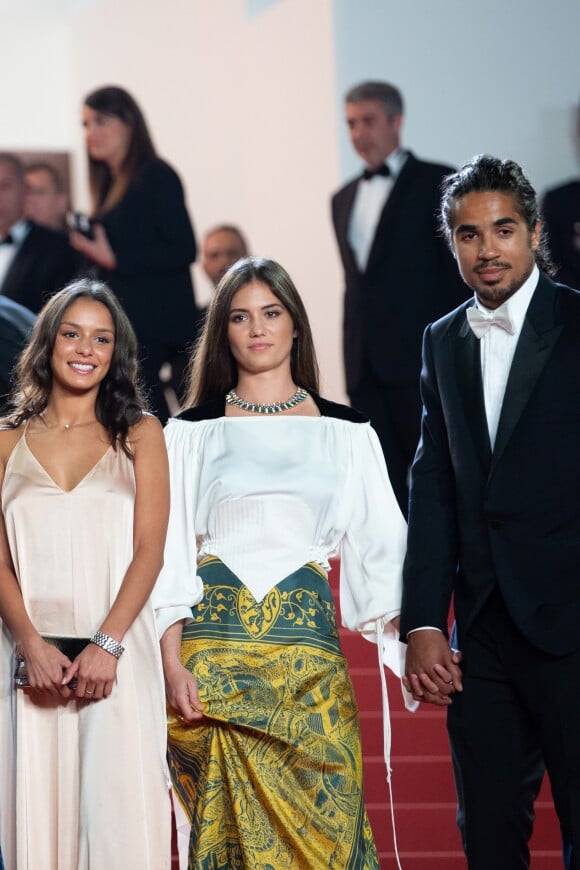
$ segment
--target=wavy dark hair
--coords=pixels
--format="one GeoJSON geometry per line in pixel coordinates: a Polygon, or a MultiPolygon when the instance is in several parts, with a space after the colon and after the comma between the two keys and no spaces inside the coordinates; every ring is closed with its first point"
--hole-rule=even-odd
{"type": "Polygon", "coordinates": [[[458,170],[444,178],[441,186],[442,197],[439,215],[440,230],[452,251],[452,237],[454,208],[457,201],[472,192],[498,192],[511,195],[515,210],[522,216],[531,234],[539,222],[541,227],[539,244],[535,254],[536,263],[541,270],[549,275],[554,274],[555,269],[548,250],[546,237],[541,221],[541,217],[536,192],[518,164],[511,160],[497,158],[489,155],[480,154],[465,164],[458,170]]]}
{"type": "Polygon", "coordinates": [[[194,406],[211,399],[221,398],[236,385],[238,377],[237,365],[229,346],[228,331],[231,303],[236,292],[249,283],[256,281],[266,285],[290,313],[296,334],[291,351],[291,373],[295,384],[317,394],[319,387],[319,372],[309,320],[302,300],[294,284],[285,269],[275,261],[262,258],[247,257],[236,262],[224,275],[216,289],[208,309],[203,329],[194,349],[189,368],[189,386],[185,405],[194,406]]]}
{"type": "Polygon", "coordinates": [[[94,90],[86,96],[83,104],[97,112],[117,118],[130,128],[130,138],[128,150],[122,165],[119,178],[114,180],[107,163],[88,157],[90,190],[93,202],[93,215],[97,216],[109,210],[120,202],[137,173],[141,165],[148,159],[157,155],[145,118],[133,97],[123,88],[110,85],[94,90]]]}
{"type": "Polygon", "coordinates": [[[114,294],[103,282],[82,278],[74,281],[50,298],[38,315],[30,340],[18,360],[15,371],[15,384],[10,399],[10,409],[2,423],[14,429],[33,416],[41,414],[46,407],[50,396],[53,380],[51,360],[58,329],[68,308],[78,299],[87,299],[102,303],[108,310],[113,320],[115,339],[110,367],[99,387],[95,408],[96,418],[106,430],[114,449],[119,444],[128,457],[132,455],[127,441],[129,428],[139,422],[147,409],[145,399],[138,382],[137,340],[129,320],[114,294]]]}

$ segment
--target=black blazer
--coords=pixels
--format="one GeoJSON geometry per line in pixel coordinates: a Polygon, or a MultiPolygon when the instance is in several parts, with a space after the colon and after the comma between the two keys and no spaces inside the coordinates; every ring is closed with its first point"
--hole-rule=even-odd
{"type": "Polygon", "coordinates": [[[29,221],[29,231],[12,261],[1,288],[2,294],[14,300],[37,314],[47,299],[66,284],[79,273],[80,259],[77,253],[71,248],[65,235],[29,221]]]}
{"type": "Polygon", "coordinates": [[[550,253],[557,268],[557,279],[575,288],[580,290],[580,180],[575,180],[547,192],[544,199],[542,209],[547,230],[550,253]]]}
{"type": "Polygon", "coordinates": [[[120,299],[140,339],[179,344],[195,339],[198,313],[195,303],[190,268],[196,257],[196,242],[185,202],[181,181],[173,169],[161,159],[153,158],[144,164],[119,204],[102,216],[101,221],[119,264],[114,271],[100,270],[98,275],[106,281],[120,299]]]}
{"type": "Polygon", "coordinates": [[[437,231],[435,214],[439,206],[441,180],[453,168],[419,160],[409,153],[381,214],[365,272],[360,272],[348,240],[349,219],[360,178],[354,179],[332,198],[332,217],[345,275],[343,343],[347,390],[350,394],[358,388],[367,360],[378,379],[387,384],[415,383],[419,378],[421,360],[421,336],[426,325],[457,306],[469,293],[461,279],[449,250],[437,231]]]}
{"type": "Polygon", "coordinates": [[[35,317],[32,312],[0,294],[0,408],[2,407],[4,394],[9,391],[12,370],[17,357],[24,346],[34,324],[35,317]]]}
{"type": "Polygon", "coordinates": [[[529,307],[509,375],[493,453],[490,447],[484,405],[478,342],[466,322],[467,303],[425,330],[421,386],[424,406],[421,439],[413,468],[410,498],[408,551],[405,565],[401,634],[424,624],[446,629],[452,592],[460,640],[497,582],[514,622],[533,645],[551,654],[565,654],[580,647],[580,408],[580,293],[541,276],[529,307]]]}

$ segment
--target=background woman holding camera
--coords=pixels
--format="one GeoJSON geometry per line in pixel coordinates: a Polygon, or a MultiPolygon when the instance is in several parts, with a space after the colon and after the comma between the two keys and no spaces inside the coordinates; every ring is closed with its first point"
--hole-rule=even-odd
{"type": "Polygon", "coordinates": [[[185,364],[186,346],[196,337],[198,313],[195,303],[190,268],[196,257],[196,242],[185,203],[182,185],[175,171],[157,155],[143,115],[132,96],[121,87],[107,86],[94,91],[85,98],[82,115],[89,165],[89,177],[92,200],[92,239],[77,231],[71,232],[71,244],[96,265],[98,274],[113,290],[123,305],[139,339],[142,372],[150,395],[152,409],[164,423],[169,413],[159,372],[164,363],[170,362],[173,371],[172,383],[178,393],[185,364]]]}

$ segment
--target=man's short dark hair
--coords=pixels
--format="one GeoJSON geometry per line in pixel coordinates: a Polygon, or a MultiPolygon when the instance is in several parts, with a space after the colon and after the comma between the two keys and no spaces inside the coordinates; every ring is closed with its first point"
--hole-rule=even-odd
{"type": "MultiPolygon", "coordinates": [[[[439,217],[439,226],[449,245],[452,249],[453,210],[456,202],[468,194],[474,192],[498,192],[511,195],[516,210],[524,220],[531,233],[541,218],[536,192],[518,164],[511,160],[505,160],[487,155],[477,155],[453,173],[444,178],[441,186],[442,196],[439,217]]],[[[535,253],[537,264],[542,271],[548,274],[553,274],[554,268],[549,255],[544,234],[542,229],[538,248],[535,253]]]]}
{"type": "Polygon", "coordinates": [[[404,107],[403,98],[400,90],[393,85],[380,81],[366,81],[351,88],[345,95],[345,102],[350,103],[355,103],[367,100],[376,100],[382,103],[388,116],[391,117],[404,114],[404,107]]]}

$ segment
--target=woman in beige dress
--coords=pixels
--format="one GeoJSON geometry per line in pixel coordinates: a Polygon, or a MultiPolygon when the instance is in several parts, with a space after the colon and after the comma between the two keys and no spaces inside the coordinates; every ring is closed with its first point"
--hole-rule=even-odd
{"type": "Polygon", "coordinates": [[[130,323],[111,292],[101,283],[82,279],[53,296],[39,315],[31,340],[20,361],[14,408],[0,432],[0,475],[2,507],[0,533],[0,841],[7,868],[21,870],[168,870],[170,863],[170,811],[165,756],[166,736],[162,676],[150,592],[161,566],[168,511],[168,477],[166,453],[160,423],[146,412],[136,384],[136,342],[130,323]],[[46,639],[84,638],[83,650],[75,653],[46,639]],[[28,687],[16,687],[14,674],[20,658],[19,680],[28,687]]]}

